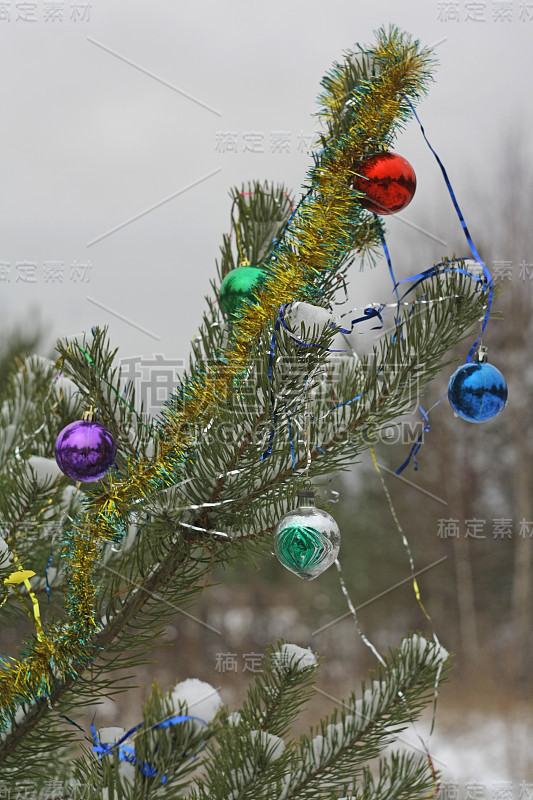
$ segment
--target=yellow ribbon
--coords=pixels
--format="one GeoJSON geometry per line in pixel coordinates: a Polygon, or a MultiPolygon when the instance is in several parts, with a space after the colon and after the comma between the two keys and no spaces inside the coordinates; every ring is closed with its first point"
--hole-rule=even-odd
{"type": "Polygon", "coordinates": [[[23,582],[27,582],[29,578],[34,576],[36,573],[30,570],[24,570],[20,571],[11,573],[8,577],[4,579],[4,584],[7,586],[14,586],[19,584],[23,582]]]}
{"type": "Polygon", "coordinates": [[[16,587],[22,583],[25,585],[32,603],[33,609],[33,615],[37,632],[37,636],[39,640],[43,640],[43,633],[41,620],[39,603],[37,598],[31,587],[30,578],[36,575],[35,571],[29,570],[23,570],[20,561],[13,551],[14,560],[19,570],[12,573],[2,582],[9,587],[16,587]]]}

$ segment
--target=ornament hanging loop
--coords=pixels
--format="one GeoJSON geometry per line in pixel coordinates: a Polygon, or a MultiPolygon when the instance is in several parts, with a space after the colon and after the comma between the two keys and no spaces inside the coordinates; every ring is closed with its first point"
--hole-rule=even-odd
{"type": "Polygon", "coordinates": [[[310,402],[310,387],[309,376],[308,378],[307,384],[306,403],[307,429],[306,432],[306,484],[310,486],[311,484],[309,477],[309,468],[311,459],[310,446],[311,423],[310,402]]]}
{"type": "Polygon", "coordinates": [[[488,348],[480,343],[478,350],[476,354],[475,360],[480,363],[486,363],[488,360],[488,348]]]}

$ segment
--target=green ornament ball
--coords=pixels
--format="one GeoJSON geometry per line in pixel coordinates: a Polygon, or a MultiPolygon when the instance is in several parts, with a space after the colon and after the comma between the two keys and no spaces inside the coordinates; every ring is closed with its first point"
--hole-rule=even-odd
{"type": "Polygon", "coordinates": [[[339,552],[341,536],[338,526],[333,517],[321,509],[316,508],[314,504],[314,492],[310,490],[301,490],[298,494],[298,506],[281,518],[274,531],[274,541],[277,558],[283,566],[301,578],[309,581],[315,579],[333,564],[339,552]]]}
{"type": "Polygon", "coordinates": [[[254,296],[254,291],[263,281],[266,276],[266,272],[261,268],[247,265],[238,267],[228,273],[224,278],[220,287],[219,298],[220,306],[224,314],[228,317],[234,316],[237,311],[241,309],[246,300],[252,300],[254,296]]]}

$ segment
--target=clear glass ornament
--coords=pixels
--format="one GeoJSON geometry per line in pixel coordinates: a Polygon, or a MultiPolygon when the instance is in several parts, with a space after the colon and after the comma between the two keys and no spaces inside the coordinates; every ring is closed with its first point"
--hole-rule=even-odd
{"type": "Polygon", "coordinates": [[[274,531],[274,539],[277,557],[281,564],[289,570],[305,580],[312,580],[324,572],[336,560],[340,547],[340,533],[338,525],[332,516],[326,512],[315,507],[313,490],[300,490],[298,494],[298,506],[281,518],[274,531]]]}

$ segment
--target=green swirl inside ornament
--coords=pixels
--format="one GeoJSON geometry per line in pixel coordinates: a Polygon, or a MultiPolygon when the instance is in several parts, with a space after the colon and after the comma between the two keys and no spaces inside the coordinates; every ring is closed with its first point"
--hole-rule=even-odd
{"type": "Polygon", "coordinates": [[[276,545],[280,561],[288,568],[292,570],[306,570],[314,568],[327,558],[332,549],[332,544],[322,533],[311,527],[295,525],[283,529],[277,536],[276,545]]]}

